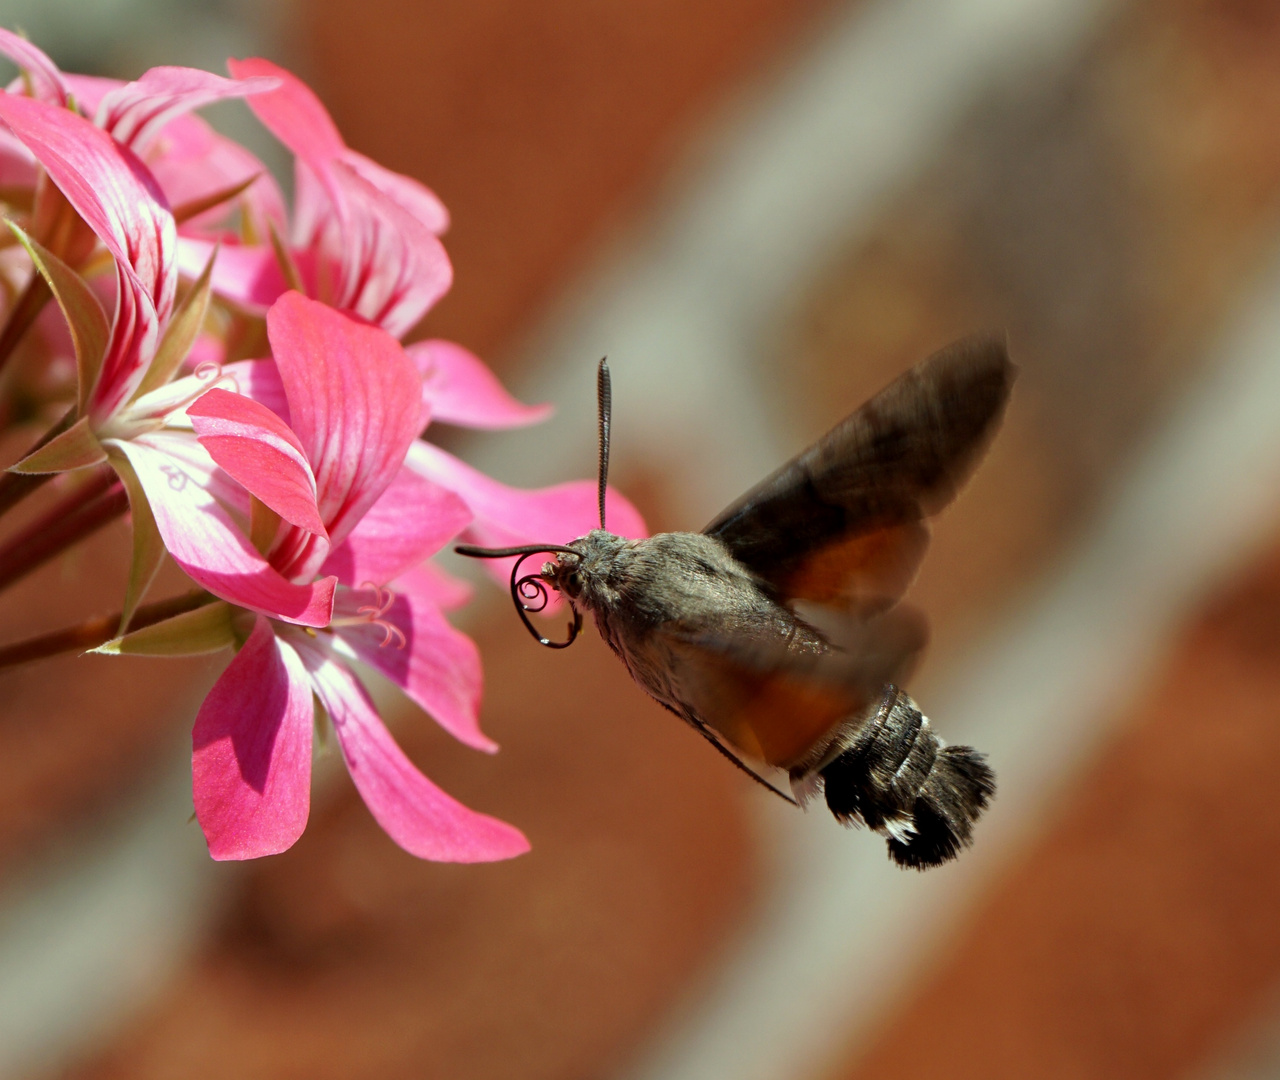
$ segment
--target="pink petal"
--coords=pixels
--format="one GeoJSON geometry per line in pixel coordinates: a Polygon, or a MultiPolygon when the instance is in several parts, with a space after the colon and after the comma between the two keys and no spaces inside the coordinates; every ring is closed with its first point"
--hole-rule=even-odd
{"type": "Polygon", "coordinates": [[[468,525],[472,516],[466,504],[454,493],[417,475],[407,468],[401,468],[397,476],[340,545],[334,548],[321,568],[321,573],[335,575],[342,585],[386,584],[438,551],[468,525]]]}
{"type": "Polygon", "coordinates": [[[142,380],[159,343],[159,330],[164,321],[153,306],[152,297],[141,288],[137,278],[125,263],[115,262],[117,301],[111,337],[99,369],[99,377],[89,399],[90,416],[98,423],[103,422],[125,405],[142,380]]]}
{"type": "Polygon", "coordinates": [[[328,247],[336,261],[342,262],[342,224],[339,219],[346,216],[344,201],[332,182],[327,164],[322,164],[323,177],[301,158],[296,158],[294,165],[294,225],[292,236],[294,249],[317,250],[325,246],[325,236],[329,237],[328,247]]]}
{"type": "Polygon", "coordinates": [[[291,429],[270,409],[246,397],[216,388],[210,390],[186,409],[201,443],[215,462],[284,520],[310,532],[327,535],[316,505],[316,483],[303,449],[291,429]]]}
{"type": "Polygon", "coordinates": [[[34,189],[37,181],[37,164],[34,157],[20,141],[7,130],[0,128],[0,187],[22,190],[34,189]]]}
{"type": "Polygon", "coordinates": [[[435,421],[482,429],[497,429],[523,426],[542,421],[550,415],[552,408],[549,404],[527,406],[512,397],[490,370],[479,358],[459,345],[444,340],[427,340],[407,346],[406,351],[423,376],[423,397],[430,407],[431,418],[435,421]]]}
{"type": "Polygon", "coordinates": [[[66,107],[68,96],[67,85],[56,64],[41,50],[22,37],[8,30],[0,28],[0,52],[29,74],[33,96],[37,99],[61,107],[66,107]]]}
{"type": "Polygon", "coordinates": [[[465,744],[492,753],[498,746],[480,731],[478,713],[483,685],[479,652],[472,640],[451,626],[435,603],[427,596],[414,593],[411,580],[405,578],[389,593],[366,590],[340,590],[335,601],[335,630],[359,659],[373,666],[398,685],[439,724],[465,744]],[[381,611],[375,623],[368,614],[371,609],[381,611]],[[402,640],[382,624],[399,629],[402,640]]]}
{"type": "Polygon", "coordinates": [[[232,382],[237,392],[249,397],[270,409],[288,425],[290,418],[287,398],[277,365],[271,360],[245,360],[223,365],[222,376],[232,382]]]}
{"type": "Polygon", "coordinates": [[[114,430],[130,431],[156,427],[155,421],[161,421],[167,428],[190,427],[189,423],[184,424],[185,406],[213,387],[234,390],[236,384],[216,367],[205,367],[163,383],[134,399],[116,414],[114,430]]]}
{"type": "Polygon", "coordinates": [[[402,207],[408,214],[437,235],[444,233],[449,227],[449,213],[435,193],[415,179],[392,171],[354,150],[347,149],[342,152],[340,160],[359,176],[402,207]]]}
{"type": "Polygon", "coordinates": [[[163,66],[149,69],[138,79],[111,91],[102,98],[97,110],[96,124],[120,142],[140,153],[160,129],[174,117],[220,100],[248,96],[273,89],[279,85],[278,80],[267,78],[231,80],[197,68],[163,66]]]}
{"type": "Polygon", "coordinates": [[[478,862],[510,858],[529,850],[528,842],[517,829],[494,818],[468,809],[435,786],[412,764],[387,731],[366,692],[343,665],[312,647],[298,646],[312,678],[314,688],[328,712],[353,781],[373,816],[396,843],[412,854],[435,861],[478,862]]]}
{"type": "Polygon", "coordinates": [[[284,621],[322,628],[330,622],[336,580],[328,578],[302,585],[287,581],[256,551],[222,506],[176,456],[165,453],[161,438],[144,436],[128,442],[112,440],[111,444],[125,453],[141,482],[167,550],[188,576],[220,598],[284,621]]]}
{"type": "Polygon", "coordinates": [[[121,79],[72,73],[64,73],[63,78],[81,112],[88,117],[94,115],[102,99],[113,90],[126,84],[121,79]]]}
{"type": "MultiPolygon", "coordinates": [[[[498,546],[543,542],[564,544],[598,527],[597,488],[593,481],[577,481],[534,490],[512,488],[490,478],[434,445],[418,440],[410,449],[407,464],[417,472],[458,493],[473,511],[476,519],[466,533],[481,545],[498,546]]],[[[607,525],[611,532],[637,539],[648,535],[644,521],[627,499],[610,487],[606,497],[607,525]]]]}
{"type": "Polygon", "coordinates": [[[218,252],[212,275],[212,288],[215,293],[239,304],[264,311],[289,288],[270,244],[256,245],[225,244],[220,248],[212,241],[183,236],[177,244],[177,260],[180,273],[191,278],[197,278],[216,248],[218,252]]]}
{"type": "Polygon", "coordinates": [[[247,491],[214,462],[192,431],[166,427],[140,437],[143,444],[161,453],[190,477],[194,483],[209,493],[231,516],[233,522],[237,527],[250,521],[251,501],[247,491]]]}
{"type": "Polygon", "coordinates": [[[258,616],[252,634],[210,692],[199,711],[193,731],[192,781],[195,810],[214,860],[255,858],[285,851],[301,836],[308,817],[314,707],[309,677],[294,649],[277,639],[267,618],[258,616]]]}
{"type": "Polygon", "coordinates": [[[333,298],[334,305],[354,311],[399,337],[411,329],[452,286],[452,268],[442,244],[432,231],[400,205],[341,162],[332,163],[327,173],[340,204],[338,250],[328,253],[339,260],[343,269],[342,286],[333,298]]]}
{"type": "Polygon", "coordinates": [[[248,216],[251,227],[265,241],[272,224],[284,235],[287,218],[284,201],[278,186],[264,164],[254,155],[239,144],[217,133],[198,116],[187,114],[173,119],[162,128],[148,149],[147,160],[171,207],[179,207],[232,188],[252,178],[257,177],[233,202],[213,208],[180,224],[181,235],[220,239],[222,225],[236,205],[248,216]]]}
{"type": "Polygon", "coordinates": [[[456,610],[469,602],[474,592],[471,584],[446,572],[433,562],[427,561],[397,577],[392,584],[396,590],[405,590],[432,602],[445,611],[456,610]]]}
{"type": "Polygon", "coordinates": [[[256,95],[247,102],[263,124],[298,157],[308,162],[320,162],[335,156],[345,149],[343,139],[324,106],[309,87],[289,71],[262,58],[251,58],[242,60],[228,59],[228,68],[233,78],[242,80],[265,76],[278,79],[278,88],[269,92],[256,95]]]}
{"type": "Polygon", "coordinates": [[[343,540],[394,479],[419,428],[421,413],[419,378],[398,342],[385,332],[295,293],[287,293],[268,312],[268,335],[289,403],[290,424],[305,450],[316,477],[319,509],[335,546],[343,540]]]}
{"type": "Polygon", "coordinates": [[[115,258],[118,290],[116,319],[91,409],[95,418],[105,418],[128,399],[142,377],[157,344],[159,326],[170,316],[177,279],[176,234],[173,219],[153,178],[136,156],[83,118],[68,110],[14,95],[0,94],[0,117],[38,159],[56,185],[115,258]]]}

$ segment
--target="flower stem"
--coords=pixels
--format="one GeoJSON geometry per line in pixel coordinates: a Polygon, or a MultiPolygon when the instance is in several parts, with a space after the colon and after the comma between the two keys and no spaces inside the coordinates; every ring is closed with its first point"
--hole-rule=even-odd
{"type": "MultiPolygon", "coordinates": [[[[10,667],[72,651],[92,649],[112,639],[118,633],[122,612],[90,619],[77,625],[0,648],[0,668],[10,667]]],[[[130,630],[137,630],[202,606],[214,598],[202,589],[178,596],[139,607],[130,623],[130,630]]]]}
{"type": "Polygon", "coordinates": [[[109,469],[103,469],[99,474],[57,503],[0,548],[0,589],[4,588],[125,512],[128,508],[128,498],[123,486],[109,469]]]}
{"type": "Polygon", "coordinates": [[[31,278],[23,292],[18,299],[0,335],[0,371],[4,367],[14,350],[36,319],[52,295],[50,288],[44,277],[37,271],[33,270],[31,278]]]}
{"type": "MultiPolygon", "coordinates": [[[[0,515],[4,514],[15,505],[58,474],[26,474],[6,471],[0,474],[0,515]]],[[[44,446],[59,434],[68,429],[75,418],[72,408],[34,445],[23,456],[25,457],[44,446]]]]}

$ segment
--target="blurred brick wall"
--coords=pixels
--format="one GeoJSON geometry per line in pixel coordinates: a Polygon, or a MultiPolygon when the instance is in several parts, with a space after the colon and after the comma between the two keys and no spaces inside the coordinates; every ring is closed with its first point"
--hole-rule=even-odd
{"type": "MultiPolygon", "coordinates": [[[[921,350],[975,324],[1006,325],[1023,372],[1008,429],[954,511],[943,517],[916,590],[935,618],[942,655],[959,645],[1014,578],[1026,579],[1108,493],[1120,464],[1160,422],[1199,368],[1218,362],[1208,347],[1275,252],[1280,220],[1280,8],[1270,2],[1134,2],[1072,68],[1038,86],[997,94],[916,186],[890,207],[870,242],[849,253],[814,300],[800,328],[809,409],[818,412],[877,378],[875,363],[894,371],[921,350]],[[871,368],[833,363],[840,354],[872,358],[871,368]]],[[[1185,629],[1165,668],[1120,720],[1116,735],[1065,794],[1049,828],[1033,840],[870,1039],[851,1046],[832,1076],[886,1080],[919,1076],[1152,1080],[1194,1076],[1236,1039],[1242,1022],[1271,1005],[1280,976],[1280,936],[1274,915],[1280,898],[1280,815],[1274,795],[1280,748],[1280,546],[1221,590],[1185,629]]],[[[1177,536],[1150,536],[1150,545],[1178,544],[1177,536]]]]}
{"type": "Polygon", "coordinates": [[[704,118],[740,81],[751,81],[778,64],[829,0],[645,0],[563,0],[552,5],[486,0],[455,3],[406,0],[300,0],[298,30],[315,84],[352,146],[431,185],[448,205],[454,221],[446,242],[457,273],[453,292],[427,320],[432,335],[451,337],[501,362],[501,352],[572,276],[587,265],[592,250],[646,198],[704,118]]]}

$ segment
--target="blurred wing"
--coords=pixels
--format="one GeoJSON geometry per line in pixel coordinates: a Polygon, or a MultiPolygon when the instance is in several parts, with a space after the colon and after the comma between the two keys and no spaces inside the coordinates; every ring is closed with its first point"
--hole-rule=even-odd
{"type": "Polygon", "coordinates": [[[802,599],[865,611],[883,610],[895,602],[912,581],[929,539],[926,519],[946,506],[971,474],[999,425],[1015,374],[1004,339],[984,336],[963,339],[932,355],[889,385],[815,443],[724,511],[704,532],[723,541],[737,558],[785,599],[802,599]]]}
{"type": "Polygon", "coordinates": [[[926,635],[924,619],[909,608],[900,608],[875,620],[846,623],[834,637],[839,646],[823,651],[782,641],[719,631],[673,632],[669,646],[675,658],[671,672],[690,721],[711,728],[746,754],[777,767],[788,768],[806,756],[821,739],[848,717],[866,711],[879,700],[886,684],[901,681],[924,644],[926,635]]]}

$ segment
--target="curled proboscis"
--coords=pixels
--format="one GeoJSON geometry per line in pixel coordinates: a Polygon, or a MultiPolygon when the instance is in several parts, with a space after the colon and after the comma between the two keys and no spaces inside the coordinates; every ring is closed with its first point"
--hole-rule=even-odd
{"type": "Polygon", "coordinates": [[[573,643],[581,629],[582,620],[577,608],[573,609],[573,619],[569,625],[566,639],[558,642],[548,638],[539,631],[529,619],[528,614],[542,612],[550,602],[551,583],[542,573],[519,576],[520,568],[526,560],[536,554],[546,553],[530,551],[521,555],[512,568],[510,592],[514,603],[522,621],[531,634],[543,646],[556,649],[566,648],[573,643]]]}
{"type": "Polygon", "coordinates": [[[545,610],[550,602],[550,591],[555,585],[544,573],[520,575],[520,570],[525,561],[534,555],[555,553],[582,556],[577,549],[561,545],[527,546],[497,549],[484,548],[462,544],[454,549],[460,554],[478,558],[497,558],[520,556],[511,569],[510,592],[518,614],[530,634],[543,646],[555,649],[565,648],[572,644],[581,630],[582,620],[580,612],[575,608],[566,639],[558,642],[548,638],[535,627],[528,616],[545,610]]]}

